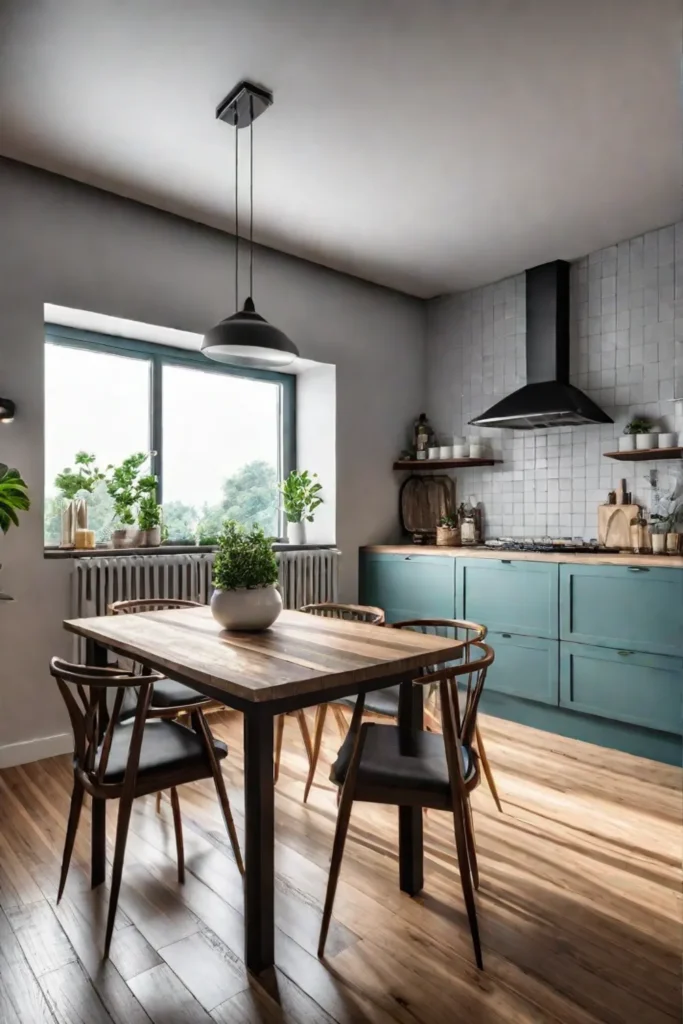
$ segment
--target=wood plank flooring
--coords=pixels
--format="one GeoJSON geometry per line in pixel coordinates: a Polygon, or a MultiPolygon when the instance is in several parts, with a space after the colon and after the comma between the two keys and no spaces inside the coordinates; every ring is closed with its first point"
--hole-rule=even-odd
{"type": "MultiPolygon", "coordinates": [[[[210,781],[185,787],[179,792],[185,833],[186,883],[177,883],[171,804],[165,799],[157,816],[153,796],[135,802],[118,918],[109,962],[101,962],[108,890],[89,890],[89,806],[84,809],[64,899],[56,906],[57,881],[70,793],[70,758],[56,758],[0,772],[0,1024],[284,1024],[449,1024],[454,1021],[569,1024],[670,1024],[681,1020],[681,936],[682,773],[676,769],[485,717],[482,726],[505,812],[499,816],[485,785],[474,794],[475,820],[482,884],[477,899],[486,971],[476,971],[454,859],[452,819],[431,810],[426,819],[425,891],[413,900],[398,890],[396,810],[358,804],[354,810],[325,962],[315,956],[336,812],[335,793],[325,777],[339,737],[333,721],[326,735],[318,775],[307,806],[301,802],[307,767],[301,738],[293,720],[287,723],[276,800],[276,971],[256,982],[243,965],[242,886],[210,781]]],[[[243,821],[241,716],[226,712],[211,716],[211,728],[230,745],[224,770],[241,842],[243,821]]],[[[112,857],[116,804],[108,807],[108,859],[112,857]]]]}

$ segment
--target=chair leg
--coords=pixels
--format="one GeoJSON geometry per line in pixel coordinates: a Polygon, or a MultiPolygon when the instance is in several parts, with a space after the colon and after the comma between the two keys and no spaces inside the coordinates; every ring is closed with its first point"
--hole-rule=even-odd
{"type": "Polygon", "coordinates": [[[476,909],[470,866],[464,822],[464,810],[462,801],[456,798],[454,801],[453,814],[455,841],[462,888],[466,906],[477,966],[483,970],[483,964],[476,909]]]}
{"type": "Polygon", "coordinates": [[[74,777],[73,787],[63,855],[57,899],[58,904],[62,896],[68,872],[83,803],[84,789],[80,782],[74,777]]]}
{"type": "Polygon", "coordinates": [[[231,844],[239,872],[244,875],[244,865],[229,800],[220,766],[216,761],[214,775],[214,780],[224,820],[231,844]]]}
{"type": "Polygon", "coordinates": [[[278,782],[280,765],[283,737],[286,715],[282,714],[277,716],[276,725],[276,736],[274,766],[274,784],[278,782]]]}
{"type": "Polygon", "coordinates": [[[337,704],[333,703],[331,706],[339,731],[342,742],[345,740],[348,730],[347,722],[342,708],[337,704]]]}
{"type": "Polygon", "coordinates": [[[93,797],[91,809],[91,887],[94,889],[105,881],[106,865],[106,800],[93,797]]]}
{"type": "Polygon", "coordinates": [[[306,803],[314,778],[318,762],[327,710],[327,704],[322,704],[317,707],[316,712],[315,728],[312,752],[310,760],[309,770],[304,793],[303,802],[306,803]]]}
{"type": "Polygon", "coordinates": [[[475,732],[476,748],[479,755],[484,773],[490,790],[496,805],[499,812],[503,814],[503,809],[498,794],[495,782],[491,768],[487,758],[480,731],[477,725],[475,732]]]}
{"type": "Polygon", "coordinates": [[[294,712],[296,717],[304,744],[310,769],[313,756],[311,738],[305,713],[302,708],[294,712]]]}
{"type": "Polygon", "coordinates": [[[104,958],[108,958],[119,897],[129,824],[132,810],[133,796],[123,795],[119,802],[115,849],[112,871],[111,889],[105,939],[104,958]]]}
{"type": "Polygon", "coordinates": [[[178,882],[183,885],[185,881],[184,848],[182,822],[178,793],[176,787],[172,787],[170,792],[176,842],[177,854],[177,860],[178,882]]]}
{"type": "Polygon", "coordinates": [[[161,811],[162,792],[158,791],[156,794],[156,812],[158,815],[161,811]]]}
{"type": "Polygon", "coordinates": [[[463,815],[468,854],[474,888],[478,890],[480,885],[478,867],[472,812],[469,795],[465,795],[463,799],[463,815]]]}

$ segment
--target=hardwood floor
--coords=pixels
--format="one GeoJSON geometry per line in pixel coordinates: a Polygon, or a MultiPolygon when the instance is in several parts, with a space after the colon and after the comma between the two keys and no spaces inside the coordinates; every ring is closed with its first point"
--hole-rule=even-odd
{"type": "MultiPolygon", "coordinates": [[[[448,1024],[452,1021],[583,1024],[661,1024],[681,1020],[681,772],[676,769],[485,717],[481,725],[505,814],[499,815],[485,784],[473,795],[481,884],[477,900],[486,972],[476,971],[455,860],[450,816],[431,810],[426,819],[425,891],[413,900],[398,890],[396,809],[355,805],[324,963],[315,958],[336,810],[335,792],[326,780],[329,758],[340,742],[334,721],[325,735],[320,766],[307,806],[302,803],[307,764],[298,730],[287,730],[276,800],[276,971],[258,982],[248,976],[243,963],[242,883],[224,829],[212,781],[179,789],[185,836],[186,882],[177,883],[172,807],[166,799],[158,816],[151,796],[135,803],[110,961],[102,963],[108,887],[89,890],[90,808],[85,806],[64,897],[57,907],[56,894],[70,791],[69,757],[56,758],[0,772],[0,1024],[143,1024],[276,1024],[361,1024],[448,1024]]],[[[242,737],[240,716],[221,712],[211,717],[211,728],[230,744],[224,772],[243,848],[242,737]]],[[[108,807],[107,860],[112,861],[116,805],[108,807]]]]}

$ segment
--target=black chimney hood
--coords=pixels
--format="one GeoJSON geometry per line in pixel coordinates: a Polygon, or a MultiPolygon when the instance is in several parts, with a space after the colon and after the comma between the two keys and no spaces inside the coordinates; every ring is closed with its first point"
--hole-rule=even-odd
{"type": "Polygon", "coordinates": [[[526,338],[527,384],[470,421],[473,426],[530,429],[614,422],[611,418],[580,390],[569,383],[569,262],[557,260],[526,271],[526,338]]]}

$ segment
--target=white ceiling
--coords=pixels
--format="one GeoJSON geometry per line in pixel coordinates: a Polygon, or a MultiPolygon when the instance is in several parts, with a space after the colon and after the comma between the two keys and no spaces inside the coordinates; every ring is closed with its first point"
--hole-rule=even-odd
{"type": "Polygon", "coordinates": [[[214,120],[214,107],[238,80],[247,76],[274,89],[275,105],[255,125],[256,236],[264,244],[424,297],[488,282],[549,259],[574,257],[676,219],[681,215],[682,141],[679,102],[681,0],[338,0],[0,0],[0,153],[226,230],[233,226],[233,129],[214,120]]]}

